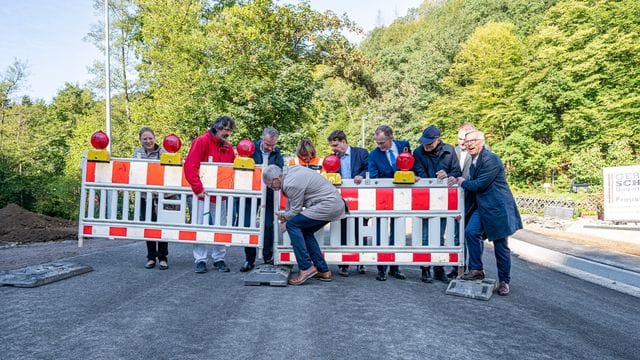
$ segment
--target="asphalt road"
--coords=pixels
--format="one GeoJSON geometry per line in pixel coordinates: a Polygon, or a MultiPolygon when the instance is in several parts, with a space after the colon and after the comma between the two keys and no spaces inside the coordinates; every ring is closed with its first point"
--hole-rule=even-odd
{"type": "MultiPolygon", "coordinates": [[[[512,269],[512,294],[507,297],[493,296],[489,302],[445,295],[445,283],[422,284],[418,268],[405,268],[408,280],[376,281],[373,266],[366,275],[353,274],[326,284],[313,279],[301,287],[243,287],[243,274],[237,271],[244,257],[241,249],[231,248],[227,257],[232,273],[194,274],[190,246],[170,244],[170,270],[144,269],[145,245],[140,242],[100,249],[72,259],[94,267],[93,272],[36,288],[0,287],[0,359],[274,359],[588,359],[638,359],[640,324],[639,299],[515,258],[512,269]]],[[[493,254],[490,250],[485,257],[485,267],[490,278],[496,276],[493,254]]]]}

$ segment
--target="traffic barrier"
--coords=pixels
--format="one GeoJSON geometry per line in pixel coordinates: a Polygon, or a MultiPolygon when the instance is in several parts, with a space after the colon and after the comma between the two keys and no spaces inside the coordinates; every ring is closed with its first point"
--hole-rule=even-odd
{"type": "Polygon", "coordinates": [[[201,201],[194,196],[180,165],[162,165],[158,160],[128,159],[113,158],[106,162],[88,161],[86,155],[82,161],[82,176],[78,240],[81,247],[85,238],[105,238],[212,244],[232,246],[261,247],[263,224],[259,224],[258,206],[265,203],[266,191],[261,179],[262,166],[256,166],[254,170],[234,169],[232,164],[205,162],[201,163],[200,176],[207,195],[201,201]],[[213,214],[209,214],[204,205],[210,203],[213,214]],[[245,223],[245,213],[251,221],[245,223]]]}
{"type": "MultiPolygon", "coordinates": [[[[349,179],[336,186],[349,207],[349,212],[346,216],[346,238],[341,240],[341,221],[333,221],[315,234],[327,263],[343,265],[444,265],[463,266],[465,262],[464,249],[464,190],[458,187],[447,187],[446,180],[430,179],[421,179],[413,184],[394,184],[392,179],[365,179],[359,186],[349,179]],[[422,239],[423,227],[423,218],[428,219],[428,245],[423,245],[422,239]],[[455,240],[457,226],[460,235],[459,243],[455,240]],[[390,244],[390,236],[393,228],[394,244],[390,244]],[[460,216],[460,221],[455,221],[455,216],[460,216]],[[446,226],[441,226],[446,220],[446,226]]],[[[274,226],[278,240],[275,251],[275,264],[295,264],[296,260],[288,235],[281,233],[279,226],[274,226]]],[[[284,209],[286,198],[282,195],[274,197],[275,208],[284,209]]]]}

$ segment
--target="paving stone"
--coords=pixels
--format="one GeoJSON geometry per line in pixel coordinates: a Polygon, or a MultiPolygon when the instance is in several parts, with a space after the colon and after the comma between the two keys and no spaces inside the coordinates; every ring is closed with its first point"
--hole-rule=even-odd
{"type": "Polygon", "coordinates": [[[450,282],[445,294],[451,295],[483,300],[488,301],[491,297],[497,286],[497,281],[494,279],[489,279],[485,278],[484,280],[478,280],[468,281],[459,279],[455,279],[450,282]]]}
{"type": "Polygon", "coordinates": [[[268,264],[262,264],[264,265],[259,265],[244,277],[244,285],[253,286],[265,285],[276,286],[287,286],[287,282],[292,268],[285,266],[276,266],[268,264]]]}
{"type": "Polygon", "coordinates": [[[93,269],[89,266],[84,265],[71,262],[52,262],[13,270],[0,272],[0,284],[4,286],[27,287],[36,287],[92,271],[93,269]]]}

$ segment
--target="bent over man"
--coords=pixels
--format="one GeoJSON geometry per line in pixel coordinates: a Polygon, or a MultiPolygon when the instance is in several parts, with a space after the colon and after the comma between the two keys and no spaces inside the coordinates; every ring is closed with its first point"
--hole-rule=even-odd
{"type": "Polygon", "coordinates": [[[345,203],[335,187],[322,176],[315,171],[303,166],[292,166],[283,170],[274,165],[270,165],[263,171],[263,180],[268,187],[276,191],[281,190],[287,198],[286,210],[277,212],[278,217],[282,225],[288,232],[300,271],[296,277],[289,279],[289,285],[301,285],[308,279],[315,276],[321,280],[332,281],[332,276],[324,259],[314,233],[324,227],[327,223],[340,219],[345,212],[345,203]]]}
{"type": "Polygon", "coordinates": [[[450,177],[448,181],[450,185],[456,183],[466,191],[465,202],[466,219],[465,238],[469,253],[469,271],[460,278],[464,280],[476,280],[483,279],[485,275],[483,269],[482,256],[484,239],[486,238],[493,242],[498,272],[499,283],[498,294],[504,296],[509,294],[510,273],[511,261],[507,238],[518,230],[522,228],[521,218],[514,199],[506,179],[504,167],[499,157],[484,146],[484,134],[479,131],[473,131],[466,134],[465,143],[468,152],[472,159],[472,163],[468,179],[450,177]]]}

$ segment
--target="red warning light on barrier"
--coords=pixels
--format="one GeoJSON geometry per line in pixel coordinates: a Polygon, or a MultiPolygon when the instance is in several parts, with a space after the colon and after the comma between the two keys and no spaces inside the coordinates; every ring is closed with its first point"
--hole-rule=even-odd
{"type": "Polygon", "coordinates": [[[163,142],[163,147],[170,153],[175,153],[179,151],[182,145],[182,143],[180,139],[177,135],[173,134],[168,134],[165,138],[163,142]]]}
{"type": "Polygon", "coordinates": [[[236,147],[239,156],[247,157],[251,157],[253,154],[255,150],[255,145],[250,139],[246,138],[240,140],[237,145],[236,147]]]}
{"type": "Polygon", "coordinates": [[[399,171],[409,171],[413,166],[415,162],[415,160],[411,153],[410,154],[408,151],[404,151],[396,157],[396,165],[399,171]]]}
{"type": "Polygon", "coordinates": [[[102,150],[106,148],[108,146],[109,142],[109,138],[106,133],[101,130],[97,131],[92,135],[90,140],[91,144],[94,148],[98,150],[102,150]]]}
{"type": "Polygon", "coordinates": [[[339,172],[340,168],[340,158],[334,154],[332,154],[325,157],[322,164],[322,168],[326,170],[326,172],[331,173],[335,173],[339,172]]]}

